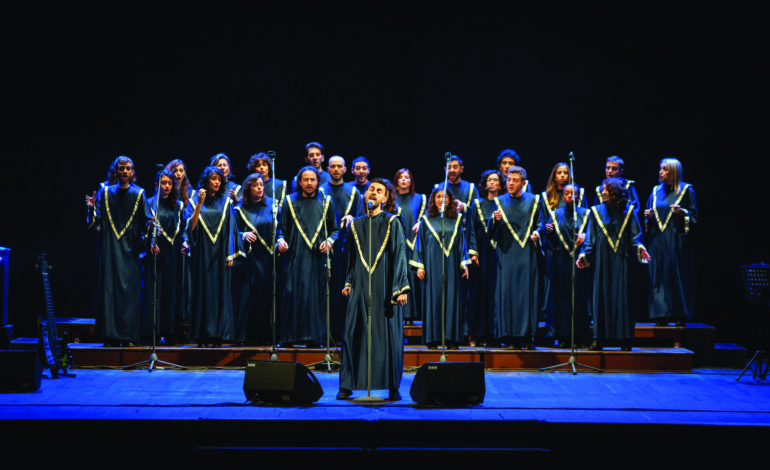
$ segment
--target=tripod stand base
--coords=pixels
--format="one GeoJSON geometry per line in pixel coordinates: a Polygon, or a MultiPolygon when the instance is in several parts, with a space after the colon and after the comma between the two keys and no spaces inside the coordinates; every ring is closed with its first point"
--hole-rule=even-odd
{"type": "Polygon", "coordinates": [[[170,368],[181,369],[186,370],[186,367],[171,363],[158,360],[157,354],[154,352],[152,352],[150,358],[151,359],[134,364],[123,367],[124,370],[129,369],[137,368],[146,364],[148,364],[148,372],[152,372],[155,368],[155,364],[161,364],[170,368]]]}
{"type": "Polygon", "coordinates": [[[543,371],[553,370],[568,366],[571,367],[573,375],[577,375],[577,367],[581,367],[596,372],[603,372],[601,369],[586,365],[578,363],[576,358],[573,354],[570,358],[567,363],[560,364],[543,368],[540,369],[541,373],[543,371]]]}

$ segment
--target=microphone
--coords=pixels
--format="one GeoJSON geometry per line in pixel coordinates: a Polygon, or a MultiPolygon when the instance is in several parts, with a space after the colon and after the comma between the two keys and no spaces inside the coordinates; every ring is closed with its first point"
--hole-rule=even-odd
{"type": "Polygon", "coordinates": [[[266,154],[267,155],[273,160],[274,160],[276,156],[276,152],[271,150],[269,151],[267,151],[266,154]]]}
{"type": "Polygon", "coordinates": [[[368,210],[369,212],[373,211],[374,205],[373,201],[369,200],[367,204],[368,210]]]}
{"type": "Polygon", "coordinates": [[[569,157],[571,161],[575,161],[575,156],[574,158],[573,152],[569,152],[569,157]]]}
{"type": "Polygon", "coordinates": [[[445,154],[445,158],[447,162],[449,161],[452,156],[452,153],[450,152],[446,152],[445,154]]]}

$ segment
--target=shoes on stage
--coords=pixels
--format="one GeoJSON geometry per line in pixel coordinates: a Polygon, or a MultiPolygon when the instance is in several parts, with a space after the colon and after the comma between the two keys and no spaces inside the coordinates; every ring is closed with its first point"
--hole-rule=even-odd
{"type": "Polygon", "coordinates": [[[447,346],[446,346],[448,350],[458,350],[459,348],[459,347],[457,343],[449,343],[451,344],[447,344],[447,346]]]}
{"type": "Polygon", "coordinates": [[[523,342],[522,345],[522,350],[535,350],[536,348],[534,344],[532,343],[527,342],[523,342]]]}
{"type": "Polygon", "coordinates": [[[676,326],[679,327],[686,327],[686,318],[677,318],[676,322],[676,326]]]}
{"type": "Polygon", "coordinates": [[[398,389],[392,389],[389,391],[388,400],[391,401],[399,401],[403,398],[402,397],[398,389]]]}
{"type": "Polygon", "coordinates": [[[414,326],[414,324],[412,320],[406,320],[404,325],[407,326],[414,326]]]}
{"type": "Polygon", "coordinates": [[[337,400],[342,400],[349,399],[352,395],[352,390],[340,387],[336,397],[337,400]]]}
{"type": "Polygon", "coordinates": [[[628,352],[632,350],[632,347],[630,343],[631,342],[625,341],[621,344],[621,351],[625,351],[628,352]]]}
{"type": "Polygon", "coordinates": [[[594,340],[591,344],[588,349],[591,351],[602,351],[603,349],[602,345],[596,340],[594,340]]]}

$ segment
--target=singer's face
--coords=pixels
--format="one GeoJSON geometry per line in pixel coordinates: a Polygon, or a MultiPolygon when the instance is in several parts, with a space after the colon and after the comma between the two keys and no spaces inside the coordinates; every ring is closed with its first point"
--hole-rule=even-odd
{"type": "Polygon", "coordinates": [[[441,208],[443,204],[444,198],[444,192],[442,191],[438,191],[436,192],[435,201],[436,207],[441,208]]]}
{"type": "Polygon", "coordinates": [[[170,193],[174,185],[174,181],[170,177],[166,176],[162,176],[160,182],[160,191],[159,191],[161,198],[167,198],[170,193]]]}
{"type": "Polygon", "coordinates": [[[181,183],[183,180],[186,174],[184,166],[180,164],[178,164],[174,167],[173,172],[173,174],[176,181],[181,183]]]}
{"type": "Polygon", "coordinates": [[[606,187],[606,185],[602,185],[602,192],[601,190],[602,200],[604,202],[608,202],[609,200],[609,193],[606,187]]]}
{"type": "Polygon", "coordinates": [[[573,201],[573,191],[571,186],[564,188],[563,195],[563,199],[567,205],[572,205],[573,201]]]}
{"type": "Polygon", "coordinates": [[[321,168],[321,164],[324,160],[324,156],[319,148],[315,147],[310,147],[307,154],[306,161],[308,164],[320,170],[321,168]]]}
{"type": "Polygon", "coordinates": [[[264,193],[264,184],[261,179],[257,179],[249,185],[250,196],[252,201],[259,201],[263,199],[264,193]]]}
{"type": "Polygon", "coordinates": [[[327,169],[329,173],[331,178],[336,181],[340,181],[345,173],[346,169],[345,164],[343,159],[339,157],[331,157],[327,169]]]}
{"type": "Polygon", "coordinates": [[[133,167],[130,163],[126,162],[121,162],[118,164],[117,171],[118,177],[121,183],[128,182],[133,178],[134,171],[133,167]]]}
{"type": "Polygon", "coordinates": [[[659,178],[660,182],[669,185],[673,183],[673,175],[665,165],[666,164],[661,164],[659,174],[659,178]]]}
{"type": "Polygon", "coordinates": [[[500,180],[498,174],[492,173],[487,177],[486,184],[486,190],[493,192],[499,192],[501,187],[500,184],[500,180]]]}
{"type": "Polygon", "coordinates": [[[619,162],[611,161],[607,161],[605,169],[605,174],[607,178],[617,178],[621,176],[623,171],[620,167],[619,162]]]}
{"type": "Polygon", "coordinates": [[[221,170],[226,178],[229,177],[230,173],[230,166],[227,160],[223,158],[221,158],[217,161],[215,166],[221,170]]]}
{"type": "Polygon", "coordinates": [[[448,177],[449,181],[453,183],[457,183],[460,179],[463,172],[464,168],[458,161],[450,161],[448,165],[448,177]]]}
{"type": "Polygon", "coordinates": [[[218,173],[212,173],[212,174],[209,178],[208,190],[212,193],[216,193],[219,189],[222,183],[222,181],[218,173]]]}
{"type": "Polygon", "coordinates": [[[269,173],[269,170],[270,166],[268,161],[266,160],[258,160],[255,165],[254,171],[260,174],[265,177],[268,177],[269,173]]]}
{"type": "Polygon", "coordinates": [[[506,175],[509,168],[513,166],[515,166],[515,159],[512,157],[504,157],[501,161],[499,169],[503,175],[506,175]]]}
{"type": "Polygon", "coordinates": [[[397,183],[397,187],[400,192],[409,192],[411,185],[411,179],[408,172],[403,172],[399,177],[397,183]]]}
{"type": "Polygon", "coordinates": [[[300,181],[300,186],[305,197],[309,197],[313,196],[316,192],[318,185],[318,181],[317,177],[315,173],[311,171],[306,171],[302,173],[300,181]]]}
{"type": "Polygon", "coordinates": [[[509,194],[513,196],[520,196],[524,185],[524,181],[521,174],[516,172],[512,172],[508,174],[507,183],[507,189],[509,194]]]}
{"type": "Polygon", "coordinates": [[[366,194],[366,200],[374,202],[374,207],[378,207],[385,203],[388,197],[388,193],[387,188],[383,185],[379,183],[371,183],[367,189],[366,194]]]}
{"type": "Polygon", "coordinates": [[[357,182],[362,183],[366,181],[369,174],[369,168],[367,162],[360,161],[355,163],[354,169],[353,171],[357,182]]]}
{"type": "Polygon", "coordinates": [[[557,168],[555,176],[555,182],[559,188],[563,188],[569,181],[569,168],[565,166],[561,166],[557,168]]]}

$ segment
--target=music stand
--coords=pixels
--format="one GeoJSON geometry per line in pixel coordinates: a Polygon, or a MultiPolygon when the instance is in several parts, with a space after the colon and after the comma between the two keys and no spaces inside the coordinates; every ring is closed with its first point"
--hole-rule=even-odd
{"type": "MultiPolygon", "coordinates": [[[[741,273],[744,289],[744,295],[746,303],[762,303],[767,304],[770,297],[770,283],[769,281],[770,265],[762,263],[763,264],[741,266],[741,273]]],[[[755,379],[758,377],[762,380],[766,379],[770,363],[766,352],[762,348],[763,345],[762,330],[761,326],[757,328],[757,350],[752,358],[735,381],[739,381],[747,370],[751,370],[755,379]],[[762,360],[768,359],[763,371],[762,367],[762,360]]]]}

